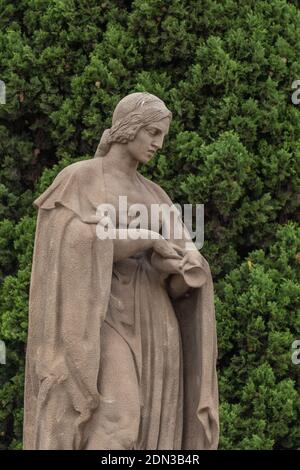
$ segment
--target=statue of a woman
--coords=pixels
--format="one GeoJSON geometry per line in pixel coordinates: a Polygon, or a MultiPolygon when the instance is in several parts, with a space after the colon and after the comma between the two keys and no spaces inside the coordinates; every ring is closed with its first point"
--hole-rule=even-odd
{"type": "MultiPolygon", "coordinates": [[[[24,449],[216,449],[218,442],[218,397],[216,371],[216,339],[212,281],[208,263],[192,244],[185,230],[181,239],[174,238],[174,226],[168,238],[161,235],[164,218],[160,216],[158,229],[151,227],[150,217],[138,228],[131,228],[132,212],[119,206],[120,197],[127,196],[127,208],[141,203],[150,215],[152,205],[165,204],[171,208],[172,202],[158,185],[142,176],[137,170],[139,163],[147,163],[161,146],[169,128],[172,115],[160,99],[148,93],[132,93],[120,101],[113,114],[112,127],[104,132],[94,158],[72,164],[59,173],[52,184],[35,202],[38,212],[30,291],[29,326],[26,363],[24,449]],[[115,209],[116,215],[114,237],[99,237],[98,230],[104,220],[98,209],[108,204],[115,209]],[[124,214],[128,222],[124,224],[124,214]]],[[[183,223],[173,217],[175,224],[183,223]]]]}

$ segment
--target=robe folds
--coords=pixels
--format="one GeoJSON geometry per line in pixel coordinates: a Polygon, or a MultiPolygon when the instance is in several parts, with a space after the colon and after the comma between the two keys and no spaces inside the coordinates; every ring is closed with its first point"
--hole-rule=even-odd
{"type": "MultiPolygon", "coordinates": [[[[96,216],[97,206],[107,201],[102,157],[71,164],[59,173],[51,185],[34,203],[38,210],[29,299],[29,323],[26,359],[24,410],[24,449],[72,449],[76,450],[89,448],[90,434],[96,432],[94,424],[101,402],[101,384],[99,378],[101,355],[105,350],[105,343],[110,336],[103,333],[112,326],[111,314],[117,286],[114,274],[113,239],[100,240],[96,235],[96,225],[100,219],[96,216]]],[[[150,368],[147,374],[152,381],[156,373],[145,361],[145,344],[147,340],[147,329],[140,331],[138,326],[160,312],[151,312],[151,296],[159,298],[165,305],[165,315],[172,320],[172,308],[176,315],[177,330],[172,327],[172,334],[175,339],[170,354],[178,354],[177,369],[181,369],[182,383],[164,382],[163,372],[157,371],[169,390],[160,404],[160,417],[164,407],[168,407],[168,396],[176,386],[182,399],[178,404],[182,409],[182,431],[171,444],[162,444],[156,448],[175,448],[199,450],[216,449],[218,444],[218,390],[216,370],[217,346],[212,278],[208,264],[204,259],[206,280],[202,286],[191,291],[189,296],[170,301],[162,288],[156,292],[155,273],[147,260],[136,257],[125,260],[132,263],[135,279],[134,294],[130,312],[139,310],[139,317],[131,317],[131,324],[135,346],[131,347],[137,372],[137,386],[147,390],[147,384],[142,385],[143,367],[150,368]],[[147,290],[148,302],[143,294],[144,286],[147,290]]],[[[173,204],[168,196],[158,185],[138,174],[139,181],[159,203],[173,204]]],[[[150,409],[146,410],[149,420],[156,406],[154,401],[137,394],[136,401],[145,399],[150,409]]],[[[167,422],[156,433],[167,433],[167,422]]],[[[144,445],[155,449],[152,438],[152,444],[144,441],[144,445]]],[[[163,419],[158,417],[156,423],[163,423],[163,419]]]]}

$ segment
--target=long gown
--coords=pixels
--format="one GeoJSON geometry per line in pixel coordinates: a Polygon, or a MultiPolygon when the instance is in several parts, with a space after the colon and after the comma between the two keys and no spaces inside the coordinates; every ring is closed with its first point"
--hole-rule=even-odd
{"type": "Polygon", "coordinates": [[[134,257],[114,263],[110,301],[107,315],[101,330],[101,359],[98,385],[101,398],[99,407],[93,419],[89,442],[87,449],[180,449],[182,436],[183,391],[181,336],[176,316],[163,282],[159,278],[158,272],[151,266],[146,252],[142,252],[134,257]]]}

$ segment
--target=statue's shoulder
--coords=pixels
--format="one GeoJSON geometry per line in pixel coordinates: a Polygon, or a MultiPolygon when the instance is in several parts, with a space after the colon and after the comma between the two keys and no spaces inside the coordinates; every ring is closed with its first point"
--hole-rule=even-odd
{"type": "Polygon", "coordinates": [[[100,167],[102,162],[101,163],[100,158],[90,158],[92,159],[82,160],[72,163],[64,168],[59,172],[57,176],[67,177],[74,176],[81,178],[85,176],[93,176],[98,175],[101,169],[100,167]]]}
{"type": "Polygon", "coordinates": [[[86,193],[93,194],[97,194],[98,190],[101,186],[102,167],[102,163],[99,158],[97,159],[82,160],[73,163],[67,166],[59,172],[52,183],[34,202],[34,206],[50,209],[55,207],[56,202],[78,201],[85,197],[86,193]]]}

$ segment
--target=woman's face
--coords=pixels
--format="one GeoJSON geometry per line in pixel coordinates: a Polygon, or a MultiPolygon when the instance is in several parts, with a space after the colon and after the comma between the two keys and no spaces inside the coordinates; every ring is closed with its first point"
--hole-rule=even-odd
{"type": "Polygon", "coordinates": [[[127,143],[127,148],[131,156],[135,160],[140,163],[146,163],[150,161],[154,154],[158,149],[162,148],[165,135],[168,134],[170,122],[170,118],[166,117],[159,121],[148,124],[140,129],[137,133],[134,140],[127,143]]]}

